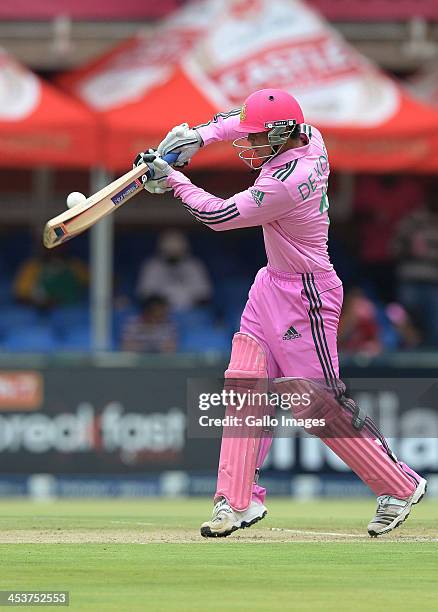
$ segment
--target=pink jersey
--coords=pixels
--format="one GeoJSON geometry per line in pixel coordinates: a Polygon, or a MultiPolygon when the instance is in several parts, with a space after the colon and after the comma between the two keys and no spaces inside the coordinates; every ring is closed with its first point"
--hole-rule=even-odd
{"type": "MultiPolygon", "coordinates": [[[[327,250],[328,228],[329,222],[327,188],[329,169],[327,152],[320,131],[304,123],[301,128],[305,145],[286,151],[264,164],[253,186],[225,200],[217,197],[196,186],[183,174],[173,169],[167,182],[173,187],[175,195],[182,200],[187,210],[199,221],[218,231],[262,225],[268,264],[277,270],[296,273],[328,271],[333,269],[327,250]]],[[[232,140],[241,136],[234,128],[239,122],[239,111],[216,115],[213,121],[197,128],[206,145],[216,141],[232,140]]]]}

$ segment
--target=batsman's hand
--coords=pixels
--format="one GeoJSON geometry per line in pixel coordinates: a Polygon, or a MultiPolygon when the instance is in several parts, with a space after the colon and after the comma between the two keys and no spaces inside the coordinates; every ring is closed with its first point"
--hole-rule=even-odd
{"type": "Polygon", "coordinates": [[[133,163],[133,168],[134,168],[146,162],[153,177],[149,180],[146,174],[142,175],[141,178],[143,184],[143,188],[150,193],[155,194],[162,194],[172,189],[167,183],[166,177],[171,168],[164,160],[159,160],[168,168],[167,172],[160,171],[159,167],[152,162],[157,158],[157,153],[152,149],[150,149],[146,152],[140,152],[136,157],[133,163]]]}
{"type": "Polygon", "coordinates": [[[161,142],[158,147],[158,153],[162,158],[169,153],[179,153],[178,158],[174,165],[178,167],[181,167],[189,163],[191,159],[203,145],[203,141],[199,133],[196,129],[190,129],[187,123],[182,124],[174,127],[161,142]]]}

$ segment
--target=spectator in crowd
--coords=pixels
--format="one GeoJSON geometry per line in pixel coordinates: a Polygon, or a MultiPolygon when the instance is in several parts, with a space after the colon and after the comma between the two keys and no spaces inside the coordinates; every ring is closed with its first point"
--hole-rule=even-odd
{"type": "Polygon", "coordinates": [[[19,268],[15,278],[13,289],[15,299],[19,302],[35,306],[44,309],[57,306],[72,305],[81,301],[84,297],[88,283],[88,270],[81,260],[69,257],[62,251],[44,252],[25,261],[19,268]]]}
{"type": "Polygon", "coordinates": [[[202,262],[190,254],[190,249],[188,241],[184,234],[177,230],[169,230],[161,234],[158,241],[158,247],[156,255],[148,259],[142,264],[137,285],[137,296],[141,299],[146,299],[152,295],[166,298],[171,308],[177,310],[183,310],[194,306],[207,304],[211,299],[212,292],[211,283],[206,268],[202,262]]]}
{"type": "Polygon", "coordinates": [[[395,348],[400,349],[412,349],[417,348],[421,341],[421,337],[419,332],[414,325],[408,313],[403,306],[395,302],[392,302],[385,307],[385,316],[392,326],[393,329],[396,334],[396,344],[395,348]]]}
{"type": "Polygon", "coordinates": [[[338,338],[338,345],[340,350],[349,353],[362,353],[370,356],[374,356],[380,353],[383,348],[380,337],[380,333],[377,309],[373,302],[367,298],[361,288],[357,287],[353,287],[346,295],[339,327],[338,338]]]}
{"type": "Polygon", "coordinates": [[[177,346],[177,340],[176,329],[169,317],[169,309],[167,301],[163,298],[159,296],[151,296],[143,302],[141,313],[127,319],[122,329],[121,338],[121,346],[122,350],[127,351],[149,353],[175,353],[177,346]]]}
{"type": "Polygon", "coordinates": [[[417,178],[399,175],[389,174],[380,176],[373,176],[365,175],[357,177],[357,190],[355,198],[355,209],[360,250],[360,256],[363,266],[362,277],[368,279],[376,290],[379,298],[385,302],[393,301],[395,288],[394,283],[394,264],[391,244],[394,232],[400,220],[407,214],[411,212],[421,204],[423,197],[423,182],[417,178]]]}
{"type": "Polygon", "coordinates": [[[428,191],[425,205],[418,210],[406,216],[400,223],[394,238],[394,252],[397,258],[397,266],[398,294],[399,300],[411,315],[414,323],[422,331],[423,345],[438,346],[438,198],[431,185],[428,191]]]}

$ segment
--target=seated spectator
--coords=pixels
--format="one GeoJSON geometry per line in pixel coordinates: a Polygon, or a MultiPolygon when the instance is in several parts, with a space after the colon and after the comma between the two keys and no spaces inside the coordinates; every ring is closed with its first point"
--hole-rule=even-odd
{"type": "Polygon", "coordinates": [[[184,234],[177,230],[170,230],[165,232],[159,237],[157,253],[142,264],[137,284],[137,296],[141,299],[146,299],[151,296],[160,296],[166,299],[171,309],[180,310],[208,303],[211,299],[212,292],[211,283],[206,268],[202,262],[190,254],[190,250],[188,241],[184,234]]]}
{"type": "Polygon", "coordinates": [[[422,208],[407,216],[400,222],[394,240],[394,252],[397,258],[398,299],[407,310],[412,317],[414,323],[421,331],[424,344],[432,346],[438,346],[438,196],[430,189],[425,204],[422,208]]]}
{"type": "Polygon", "coordinates": [[[338,338],[338,345],[340,350],[350,353],[361,353],[373,356],[381,353],[383,347],[380,338],[380,333],[377,309],[371,300],[367,298],[362,289],[358,287],[354,287],[347,294],[345,300],[339,327],[338,338]]]}
{"type": "Polygon", "coordinates": [[[421,341],[421,337],[418,331],[415,327],[408,313],[400,304],[394,302],[387,305],[385,309],[385,315],[390,322],[397,335],[397,349],[412,349],[417,347],[421,341]]]}
{"type": "Polygon", "coordinates": [[[167,301],[159,296],[151,296],[143,302],[141,314],[133,316],[127,319],[122,329],[121,336],[121,350],[126,351],[152,353],[175,353],[177,346],[176,328],[169,318],[169,310],[167,301]]]}
{"type": "Polygon", "coordinates": [[[56,306],[72,305],[81,301],[85,296],[88,283],[88,271],[85,265],[79,259],[67,257],[61,250],[54,252],[46,252],[35,256],[24,262],[19,269],[15,277],[13,290],[15,299],[19,302],[43,308],[48,308],[56,306]]]}

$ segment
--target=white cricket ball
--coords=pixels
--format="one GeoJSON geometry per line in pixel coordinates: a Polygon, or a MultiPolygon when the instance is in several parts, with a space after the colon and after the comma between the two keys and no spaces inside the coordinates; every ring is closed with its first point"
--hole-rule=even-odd
{"type": "Polygon", "coordinates": [[[83,193],[79,192],[71,192],[67,197],[66,203],[68,208],[71,208],[77,205],[82,203],[87,199],[85,195],[83,193]]]}

